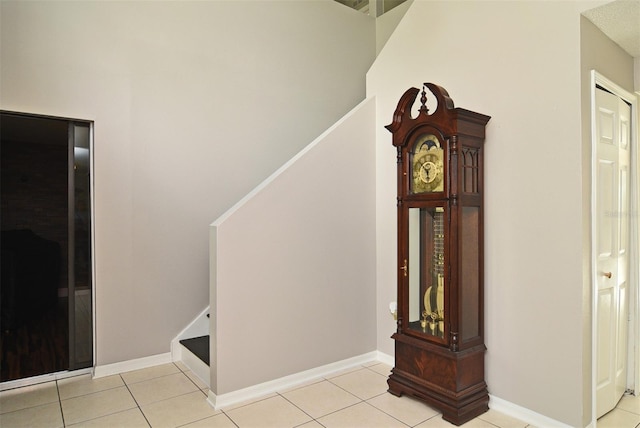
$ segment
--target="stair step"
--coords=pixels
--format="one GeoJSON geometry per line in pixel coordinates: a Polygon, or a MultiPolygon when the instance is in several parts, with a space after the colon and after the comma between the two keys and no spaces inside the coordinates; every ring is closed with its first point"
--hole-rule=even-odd
{"type": "Polygon", "coordinates": [[[195,355],[206,364],[209,365],[210,363],[210,356],[209,347],[210,339],[209,335],[204,336],[186,339],[180,340],[180,344],[181,344],[195,355]]]}

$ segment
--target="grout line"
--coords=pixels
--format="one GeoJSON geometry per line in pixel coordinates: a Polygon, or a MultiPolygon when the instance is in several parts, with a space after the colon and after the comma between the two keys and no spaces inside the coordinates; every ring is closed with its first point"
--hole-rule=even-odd
{"type": "MultiPolygon", "coordinates": [[[[365,403],[374,409],[375,409],[397,421],[404,425],[408,427],[412,427],[413,426],[409,425],[403,421],[372,404],[365,400],[364,403],[365,403]]],[[[370,398],[369,400],[378,397],[382,395],[383,394],[380,394],[370,398]]],[[[425,421],[420,422],[421,423],[425,421]]]]}
{"type": "MultiPolygon", "coordinates": [[[[72,400],[75,399],[96,394],[108,391],[119,388],[126,385],[123,379],[121,378],[123,384],[110,387],[102,389],[95,391],[84,392],[79,395],[77,395],[66,397],[64,401],[72,400]]],[[[56,384],[59,388],[58,382],[60,380],[73,379],[71,378],[60,379],[56,380],[56,384]]],[[[115,376],[119,376],[119,374],[115,375],[110,375],[109,377],[115,376]]],[[[60,394],[58,393],[61,402],[62,400],[60,394]]],[[[80,375],[83,376],[85,375],[80,375]]]]}
{"type": "Polygon", "coordinates": [[[171,364],[173,364],[180,372],[185,373],[185,369],[184,371],[175,361],[172,361],[171,364]]]}
{"type": "Polygon", "coordinates": [[[129,387],[125,381],[122,377],[120,373],[119,375],[125,386],[125,387],[131,396],[138,409],[147,423],[150,428],[152,426],[146,415],[143,411],[135,397],[129,388],[129,387]]]}
{"type": "MultiPolygon", "coordinates": [[[[114,412],[99,416],[95,416],[88,419],[76,422],[70,425],[69,426],[69,427],[73,427],[79,425],[84,425],[92,421],[111,416],[130,411],[136,409],[141,410],[137,407],[133,407],[127,409],[119,410],[114,412]]],[[[65,424],[65,428],[68,426],[66,425],[65,424]]],[[[144,418],[144,413],[143,416],[144,418]]]]}
{"type": "Polygon", "coordinates": [[[220,410],[220,412],[226,416],[237,428],[239,428],[239,426],[231,417],[231,416],[227,414],[224,410],[220,410]]]}
{"type": "Polygon", "coordinates": [[[62,406],[60,393],[59,388],[58,381],[57,379],[55,380],[56,392],[58,397],[58,401],[61,415],[62,422],[62,426],[65,427],[66,427],[65,418],[64,412],[62,406]]]}
{"type": "Polygon", "coordinates": [[[475,417],[490,425],[494,426],[498,428],[502,428],[498,425],[496,425],[496,424],[485,419],[482,419],[481,417],[482,415],[475,417]]]}
{"type": "Polygon", "coordinates": [[[181,424],[176,426],[175,428],[179,428],[183,427],[212,418],[222,415],[226,416],[234,425],[236,428],[240,427],[227,415],[224,412],[220,411],[220,413],[219,413],[199,419],[187,422],[181,424]]]}
{"type": "MultiPolygon", "coordinates": [[[[347,409],[363,403],[366,401],[362,400],[360,401],[352,404],[337,410],[333,411],[321,416],[320,418],[323,418],[330,415],[343,411],[347,409]]],[[[355,397],[358,398],[359,400],[359,397],[355,397]]]]}
{"type": "MultiPolygon", "coordinates": [[[[197,384],[196,381],[191,378],[187,373],[188,372],[182,372],[182,374],[188,378],[197,388],[198,390],[202,391],[205,395],[206,396],[209,394],[197,384]]],[[[198,378],[191,370],[190,372],[194,377],[198,378]]],[[[207,390],[211,389],[205,384],[204,384],[207,390]]],[[[202,382],[199,378],[198,380],[202,382]]]]}
{"type": "MultiPolygon", "coordinates": [[[[232,406],[227,406],[226,411],[230,412],[256,403],[264,401],[271,398],[275,397],[278,393],[270,393],[269,395],[265,395],[258,398],[254,399],[248,401],[235,404],[230,405],[232,406]]],[[[220,410],[224,412],[225,410],[221,408],[220,410]]]]}
{"type": "Polygon", "coordinates": [[[326,428],[326,425],[325,425],[318,420],[316,419],[314,419],[315,422],[321,426],[321,427],[326,428]]]}
{"type": "Polygon", "coordinates": [[[304,423],[308,423],[312,421],[315,421],[315,418],[311,415],[309,414],[301,408],[294,403],[288,399],[283,395],[279,393],[276,394],[281,397],[286,401],[298,409],[306,415],[311,418],[311,421],[308,421],[304,423]]]}
{"type": "MultiPolygon", "coordinates": [[[[142,380],[128,383],[125,380],[122,376],[122,373],[117,374],[122,377],[121,378],[125,385],[134,385],[139,383],[151,381],[152,380],[170,376],[180,374],[184,374],[184,372],[178,368],[178,372],[169,373],[151,377],[147,379],[142,380]]],[[[130,372],[125,372],[128,373],[130,372]]]]}
{"type": "MultiPolygon", "coordinates": [[[[639,414],[632,411],[621,408],[617,406],[613,408],[612,411],[615,410],[627,413],[628,414],[635,416],[639,416],[639,414]]],[[[603,416],[604,418],[604,415],[603,416]]]]}
{"type": "MultiPolygon", "coordinates": [[[[122,378],[123,384],[113,388],[109,388],[104,390],[91,392],[67,399],[65,401],[74,399],[84,397],[90,396],[95,394],[120,388],[125,387],[129,393],[135,403],[135,407],[123,409],[102,415],[98,416],[93,416],[88,419],[76,422],[70,426],[80,424],[84,424],[90,421],[114,415],[128,411],[133,409],[137,409],[141,412],[147,423],[151,428],[151,425],[142,411],[137,401],[122,378]]],[[[67,428],[67,426],[63,418],[63,426],[67,428]]],[[[116,376],[120,376],[119,374],[116,376]]]]}

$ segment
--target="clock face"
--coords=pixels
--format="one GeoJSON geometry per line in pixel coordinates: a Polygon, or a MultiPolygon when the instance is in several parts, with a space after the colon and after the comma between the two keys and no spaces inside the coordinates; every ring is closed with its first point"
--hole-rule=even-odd
{"type": "Polygon", "coordinates": [[[443,149],[439,140],[434,134],[427,134],[418,138],[414,146],[412,153],[412,193],[439,192],[444,191],[444,173],[443,160],[444,156],[443,149]]]}

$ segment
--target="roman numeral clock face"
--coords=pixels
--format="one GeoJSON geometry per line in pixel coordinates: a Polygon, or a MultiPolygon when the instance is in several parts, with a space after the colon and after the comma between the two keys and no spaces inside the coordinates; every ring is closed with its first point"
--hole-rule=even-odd
{"type": "Polygon", "coordinates": [[[440,192],[444,190],[443,169],[443,150],[439,140],[434,134],[428,134],[419,137],[415,145],[412,154],[412,189],[413,193],[440,192]]]}

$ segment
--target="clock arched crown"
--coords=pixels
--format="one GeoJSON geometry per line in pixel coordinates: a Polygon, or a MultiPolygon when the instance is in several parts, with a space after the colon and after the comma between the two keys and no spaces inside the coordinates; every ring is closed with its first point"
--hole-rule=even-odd
{"type": "MultiPolygon", "coordinates": [[[[430,83],[424,83],[421,98],[421,105],[418,111],[418,115],[414,118],[411,113],[412,107],[420,90],[414,87],[408,89],[403,95],[399,101],[393,116],[392,123],[384,127],[393,133],[393,145],[398,146],[402,145],[408,140],[407,138],[414,130],[422,125],[434,123],[447,123],[450,119],[454,119],[456,114],[454,103],[445,89],[437,85],[430,83]],[[437,102],[437,106],[434,112],[430,113],[427,107],[427,87],[434,96],[437,102]]],[[[451,130],[440,129],[444,133],[451,133],[451,130]]]]}

